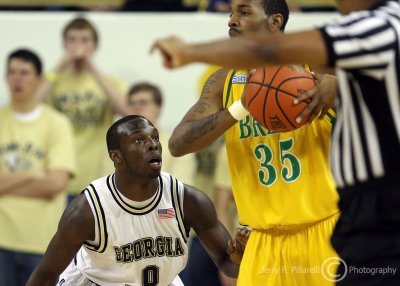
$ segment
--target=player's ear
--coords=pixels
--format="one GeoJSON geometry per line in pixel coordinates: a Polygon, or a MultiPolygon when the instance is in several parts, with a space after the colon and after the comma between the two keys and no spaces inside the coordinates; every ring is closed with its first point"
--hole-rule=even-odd
{"type": "Polygon", "coordinates": [[[267,22],[268,27],[267,27],[270,32],[274,32],[278,31],[282,27],[283,21],[283,16],[280,14],[274,14],[270,16],[269,16],[267,20],[268,24],[267,22]]]}
{"type": "Polygon", "coordinates": [[[122,165],[123,161],[121,152],[118,150],[109,150],[109,155],[110,159],[114,162],[115,165],[122,165]]]}

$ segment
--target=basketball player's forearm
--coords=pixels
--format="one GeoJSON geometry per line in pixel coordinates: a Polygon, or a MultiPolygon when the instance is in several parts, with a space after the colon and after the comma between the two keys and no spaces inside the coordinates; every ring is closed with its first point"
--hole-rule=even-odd
{"type": "Polygon", "coordinates": [[[52,286],[56,285],[58,278],[58,276],[50,275],[44,272],[40,272],[36,270],[35,270],[29,279],[26,285],[27,286],[52,286]]]}
{"type": "Polygon", "coordinates": [[[237,122],[229,113],[226,109],[222,111],[199,120],[181,123],[174,131],[169,141],[169,147],[170,151],[173,156],[182,156],[186,154],[196,152],[208,146],[223,134],[223,133],[237,122]]]}
{"type": "Polygon", "coordinates": [[[222,263],[218,265],[219,269],[226,275],[229,277],[233,278],[237,278],[238,277],[239,269],[240,265],[236,264],[232,262],[228,255],[227,255],[222,263]]]}

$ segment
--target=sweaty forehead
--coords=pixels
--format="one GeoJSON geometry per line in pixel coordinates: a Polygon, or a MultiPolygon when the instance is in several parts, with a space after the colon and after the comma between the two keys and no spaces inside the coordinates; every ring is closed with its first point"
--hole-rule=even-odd
{"type": "Polygon", "coordinates": [[[122,124],[118,127],[118,133],[121,134],[125,134],[129,136],[135,133],[143,132],[146,131],[151,132],[156,129],[147,119],[140,117],[131,120],[122,124]]]}

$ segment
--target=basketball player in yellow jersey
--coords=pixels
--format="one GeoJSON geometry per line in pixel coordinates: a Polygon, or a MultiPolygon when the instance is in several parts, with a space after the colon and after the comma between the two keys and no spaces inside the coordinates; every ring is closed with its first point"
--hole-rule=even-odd
{"type": "MultiPolygon", "coordinates": [[[[331,274],[335,272],[337,257],[330,245],[329,239],[338,217],[337,196],[329,169],[330,134],[335,120],[333,114],[327,114],[323,120],[314,122],[293,132],[274,134],[264,129],[248,114],[236,114],[235,105],[240,102],[247,78],[247,71],[230,71],[222,69],[211,75],[205,84],[200,99],[191,109],[176,128],[169,142],[170,152],[177,156],[196,151],[208,145],[225,132],[228,156],[235,200],[238,208],[240,222],[253,228],[245,252],[240,269],[238,284],[243,286],[256,285],[288,286],[299,285],[309,286],[333,285],[331,274]]],[[[266,30],[277,33],[284,30],[288,17],[288,8],[285,0],[232,0],[229,36],[237,36],[245,32],[266,30]]],[[[326,91],[327,83],[323,78],[318,85],[317,92],[326,91]]]]}

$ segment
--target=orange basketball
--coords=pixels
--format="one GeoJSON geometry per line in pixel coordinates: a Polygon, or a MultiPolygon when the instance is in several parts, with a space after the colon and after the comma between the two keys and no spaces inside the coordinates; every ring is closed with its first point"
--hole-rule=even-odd
{"type": "Polygon", "coordinates": [[[293,100],[303,94],[307,91],[316,87],[312,76],[303,66],[293,65],[283,65],[281,66],[269,66],[257,69],[250,78],[245,91],[246,105],[250,113],[261,125],[274,132],[287,132],[298,128],[305,124],[309,118],[304,118],[301,123],[297,123],[296,119],[307,105],[309,101],[304,102],[294,105],[293,100]]]}

